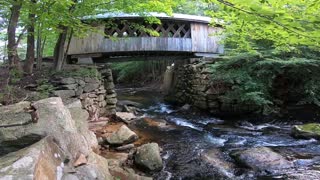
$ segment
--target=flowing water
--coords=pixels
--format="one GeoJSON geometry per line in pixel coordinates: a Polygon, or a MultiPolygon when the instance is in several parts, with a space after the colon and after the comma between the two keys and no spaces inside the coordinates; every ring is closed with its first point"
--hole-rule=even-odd
{"type": "Polygon", "coordinates": [[[297,167],[309,168],[313,168],[320,162],[316,160],[320,155],[320,143],[314,139],[305,140],[301,139],[296,139],[290,136],[290,131],[293,124],[292,122],[275,121],[266,123],[252,124],[244,120],[238,120],[226,121],[203,114],[190,111],[181,111],[177,108],[164,103],[160,95],[154,92],[146,91],[136,91],[127,89],[125,90],[118,90],[118,98],[121,100],[131,100],[143,104],[141,118],[133,123],[130,128],[146,138],[144,143],[149,142],[158,142],[162,149],[162,157],[164,161],[164,167],[162,171],[151,174],[155,179],[167,180],[172,179],[225,179],[221,176],[221,171],[217,172],[215,167],[211,165],[202,158],[202,154],[209,150],[218,150],[222,152],[220,157],[224,162],[232,164],[233,172],[233,179],[282,179],[283,176],[266,175],[262,176],[241,165],[237,164],[230,155],[234,151],[252,147],[258,147],[263,146],[268,147],[294,162],[297,167]]]}

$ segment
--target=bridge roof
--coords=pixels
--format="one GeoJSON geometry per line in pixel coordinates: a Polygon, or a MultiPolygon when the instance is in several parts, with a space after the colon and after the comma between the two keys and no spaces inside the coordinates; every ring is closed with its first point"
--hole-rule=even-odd
{"type": "Polygon", "coordinates": [[[124,13],[118,12],[120,13],[108,13],[100,14],[92,16],[87,16],[83,18],[86,19],[109,19],[113,18],[124,19],[133,19],[142,17],[151,16],[156,17],[160,19],[165,19],[174,20],[187,21],[194,22],[205,23],[209,24],[210,23],[212,19],[210,17],[202,16],[191,15],[185,14],[181,14],[173,13],[171,16],[164,13],[155,13],[153,12],[141,15],[140,14],[132,13],[124,13]]]}

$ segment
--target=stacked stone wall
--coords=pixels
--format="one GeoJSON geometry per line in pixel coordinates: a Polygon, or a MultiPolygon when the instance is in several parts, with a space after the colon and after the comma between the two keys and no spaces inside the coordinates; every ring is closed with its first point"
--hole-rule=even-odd
{"type": "Polygon", "coordinates": [[[95,76],[85,77],[74,76],[70,75],[70,76],[66,75],[62,76],[57,75],[51,78],[50,82],[54,87],[55,91],[53,91],[53,95],[60,97],[65,101],[63,102],[68,102],[69,99],[78,98],[82,101],[84,107],[86,108],[89,106],[93,105],[99,110],[99,114],[104,114],[106,115],[115,114],[117,100],[116,96],[115,87],[113,81],[112,72],[108,64],[105,66],[97,67],[98,72],[95,76]]]}

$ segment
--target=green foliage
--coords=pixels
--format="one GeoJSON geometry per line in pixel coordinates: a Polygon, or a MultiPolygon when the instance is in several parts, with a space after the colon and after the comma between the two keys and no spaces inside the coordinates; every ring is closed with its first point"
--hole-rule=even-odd
{"type": "Polygon", "coordinates": [[[50,83],[49,83],[48,79],[42,79],[37,82],[38,86],[36,90],[39,93],[37,98],[40,99],[48,98],[51,93],[55,90],[54,86],[50,83]]]}
{"type": "Polygon", "coordinates": [[[87,67],[78,67],[80,68],[70,69],[67,70],[60,72],[61,71],[57,72],[56,71],[52,72],[53,77],[54,76],[67,77],[87,77],[100,79],[102,78],[100,73],[99,72],[96,67],[91,67],[93,68],[87,67]]]}
{"type": "Polygon", "coordinates": [[[216,84],[219,83],[227,84],[232,89],[220,97],[224,102],[236,102],[241,104],[252,105],[258,107],[266,114],[275,112],[283,105],[294,104],[292,105],[313,104],[320,107],[320,73],[318,70],[320,65],[320,61],[300,58],[291,58],[282,60],[276,58],[272,59],[268,58],[264,58],[261,54],[241,54],[238,56],[232,57],[228,57],[211,65],[211,69],[214,75],[211,78],[212,83],[216,84]]]}
{"type": "Polygon", "coordinates": [[[123,82],[133,80],[133,79],[141,74],[141,69],[143,69],[144,64],[144,61],[131,61],[131,62],[113,63],[112,65],[112,69],[116,72],[117,76],[116,82],[123,82]]]}
{"type": "Polygon", "coordinates": [[[319,19],[320,15],[320,1],[316,0],[299,1],[295,0],[284,0],[280,1],[276,0],[210,0],[205,2],[217,4],[219,10],[213,9],[207,12],[211,16],[216,19],[215,20],[214,24],[219,24],[223,26],[226,44],[241,51],[245,50],[246,51],[258,50],[262,48],[270,49],[275,48],[280,51],[292,52],[297,51],[299,47],[307,47],[319,51],[320,49],[320,23],[319,19]]]}
{"type": "Polygon", "coordinates": [[[174,62],[173,60],[155,60],[141,61],[140,59],[136,59],[136,61],[124,62],[118,63],[114,63],[112,64],[112,68],[115,79],[118,83],[122,83],[137,84],[142,85],[146,83],[155,82],[162,80],[163,73],[165,72],[166,68],[174,62]]]}
{"type": "Polygon", "coordinates": [[[10,83],[16,83],[22,78],[23,74],[23,73],[16,68],[14,68],[9,71],[10,83]]]}

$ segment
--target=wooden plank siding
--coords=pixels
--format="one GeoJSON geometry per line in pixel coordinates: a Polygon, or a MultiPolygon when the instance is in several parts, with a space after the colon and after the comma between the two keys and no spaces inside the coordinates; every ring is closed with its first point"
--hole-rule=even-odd
{"type": "MultiPolygon", "coordinates": [[[[134,37],[118,38],[114,40],[107,38],[101,33],[93,32],[84,38],[73,37],[71,41],[68,54],[71,55],[101,53],[124,52],[135,52],[153,51],[162,52],[171,51],[175,52],[214,53],[212,54],[219,53],[218,48],[217,37],[209,37],[209,33],[215,32],[216,28],[208,27],[208,24],[200,23],[191,23],[191,38],[164,37],[134,37]]],[[[104,27],[100,25],[99,29],[102,33],[104,31],[104,27]]]]}
{"type": "Polygon", "coordinates": [[[191,23],[191,27],[192,47],[192,52],[199,53],[218,53],[219,45],[218,43],[219,39],[218,37],[212,36],[214,33],[218,31],[218,29],[214,27],[211,27],[206,24],[196,23],[191,23]]]}

